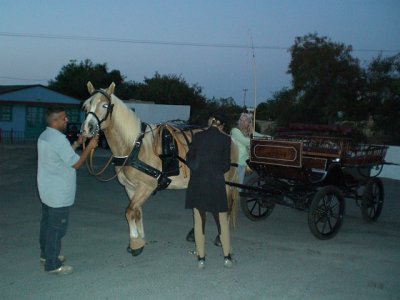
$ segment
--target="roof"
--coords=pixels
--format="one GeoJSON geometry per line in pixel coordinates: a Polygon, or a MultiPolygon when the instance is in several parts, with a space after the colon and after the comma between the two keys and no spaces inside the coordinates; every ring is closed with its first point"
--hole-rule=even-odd
{"type": "Polygon", "coordinates": [[[34,84],[36,85],[0,85],[0,94],[3,94],[16,91],[30,88],[34,87],[41,86],[45,88],[49,88],[39,84],[34,84]]]}
{"type": "Polygon", "coordinates": [[[28,105],[32,104],[43,103],[47,104],[54,103],[66,105],[79,105],[82,103],[79,99],[66,95],[41,84],[36,84],[32,85],[0,85],[0,102],[3,104],[24,104],[28,105]]]}

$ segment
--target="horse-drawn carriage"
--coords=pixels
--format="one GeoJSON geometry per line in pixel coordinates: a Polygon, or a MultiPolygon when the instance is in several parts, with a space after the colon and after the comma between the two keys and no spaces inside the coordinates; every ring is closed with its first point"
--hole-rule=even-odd
{"type": "Polygon", "coordinates": [[[308,212],[308,225],[313,235],[320,239],[329,239],[335,236],[341,227],[345,211],[345,198],[353,198],[361,209],[362,216],[367,222],[376,221],[381,213],[384,199],[384,190],[382,182],[377,176],[383,167],[387,146],[379,145],[355,144],[352,139],[345,137],[347,128],[298,124],[289,131],[279,133],[274,139],[260,138],[251,139],[249,166],[254,172],[244,184],[233,184],[241,189],[241,206],[244,213],[249,219],[255,221],[262,220],[269,216],[276,204],[284,205],[308,212]]]}
{"type": "MultiPolygon", "coordinates": [[[[344,198],[354,198],[361,208],[362,215],[368,221],[376,221],[381,212],[384,198],[383,183],[376,176],[383,165],[387,147],[379,145],[369,145],[355,144],[341,132],[335,136],[315,133],[328,128],[317,127],[313,134],[309,133],[310,127],[302,128],[303,131],[282,132],[273,139],[252,139],[249,166],[255,172],[244,185],[238,183],[237,169],[233,164],[225,175],[230,221],[234,222],[238,193],[236,187],[241,189],[241,206],[245,215],[252,220],[262,220],[270,214],[277,203],[308,211],[308,221],[311,231],[318,239],[331,239],[339,230],[342,224],[345,208],[344,198]]],[[[129,252],[135,256],[141,253],[145,245],[142,212],[142,205],[152,193],[161,189],[185,189],[189,181],[190,174],[185,163],[186,154],[193,134],[200,128],[189,132],[179,131],[171,131],[168,124],[154,125],[145,124],[117,97],[113,94],[115,85],[111,84],[107,89],[95,89],[89,81],[88,90],[91,96],[82,104],[87,114],[82,126],[82,134],[89,138],[98,134],[99,130],[103,130],[112,153],[107,165],[99,172],[91,172],[95,175],[101,174],[110,162],[114,162],[115,176],[124,187],[130,201],[125,213],[129,228],[129,252]],[[165,169],[164,152],[165,144],[169,154],[173,147],[176,152],[174,165],[177,172],[170,173],[165,169]],[[170,130],[171,139],[176,145],[169,149],[170,143],[164,144],[164,129],[170,130]]],[[[231,150],[231,162],[237,161],[237,148],[233,146],[231,150]]]]}

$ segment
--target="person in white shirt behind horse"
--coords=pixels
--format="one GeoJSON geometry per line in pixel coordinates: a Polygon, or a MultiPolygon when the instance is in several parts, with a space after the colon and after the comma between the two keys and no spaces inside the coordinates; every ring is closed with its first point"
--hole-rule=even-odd
{"type": "Polygon", "coordinates": [[[238,122],[237,127],[232,128],[230,134],[231,132],[231,137],[237,145],[239,153],[238,163],[239,183],[242,184],[244,183],[245,174],[247,165],[246,161],[249,157],[250,144],[250,140],[252,136],[257,136],[261,137],[262,135],[254,130],[253,121],[253,115],[250,113],[241,113],[238,122]]]}

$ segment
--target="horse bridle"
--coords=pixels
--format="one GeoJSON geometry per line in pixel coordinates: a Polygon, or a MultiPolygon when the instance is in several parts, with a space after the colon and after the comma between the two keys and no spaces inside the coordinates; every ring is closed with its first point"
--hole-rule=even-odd
{"type": "Polygon", "coordinates": [[[101,121],[95,113],[96,112],[88,112],[87,115],[93,115],[95,118],[97,122],[97,128],[96,133],[100,130],[101,126],[101,123],[107,120],[108,116],[110,116],[111,117],[114,105],[114,104],[111,103],[111,97],[104,91],[100,89],[96,90],[95,90],[91,93],[91,97],[93,97],[96,93],[100,93],[101,94],[106,98],[108,102],[107,106],[107,110],[106,114],[102,120],[101,121]]]}

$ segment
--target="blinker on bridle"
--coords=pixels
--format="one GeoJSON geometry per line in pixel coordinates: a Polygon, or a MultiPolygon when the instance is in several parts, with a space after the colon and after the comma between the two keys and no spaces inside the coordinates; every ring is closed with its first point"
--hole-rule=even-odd
{"type": "Polygon", "coordinates": [[[92,91],[94,92],[90,95],[93,96],[97,93],[99,93],[103,95],[107,100],[108,102],[107,106],[107,110],[106,114],[102,120],[99,119],[97,115],[93,112],[88,112],[87,115],[93,115],[95,118],[97,122],[97,127],[98,127],[96,131],[98,132],[100,128],[102,122],[104,122],[108,117],[109,116],[111,117],[113,109],[114,104],[111,104],[111,97],[104,91],[100,89],[94,91],[92,91]]]}

